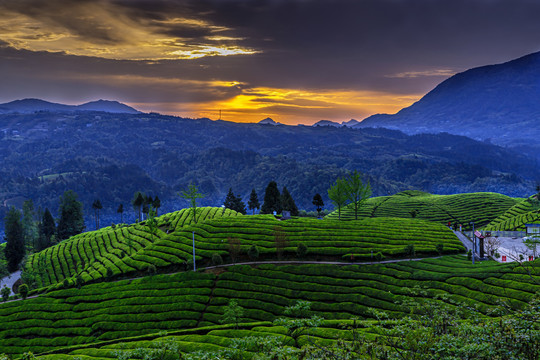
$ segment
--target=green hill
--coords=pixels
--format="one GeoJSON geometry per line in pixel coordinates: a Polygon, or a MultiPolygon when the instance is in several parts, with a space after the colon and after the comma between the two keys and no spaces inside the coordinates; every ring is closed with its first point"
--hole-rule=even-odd
{"type": "Polygon", "coordinates": [[[128,274],[152,272],[157,268],[169,271],[176,271],[188,268],[188,262],[192,261],[192,237],[195,232],[197,262],[199,266],[209,265],[213,255],[218,254],[227,262],[231,262],[229,239],[236,239],[240,244],[239,260],[249,260],[247,254],[250,247],[256,245],[260,259],[269,260],[276,259],[276,237],[282,236],[283,258],[297,259],[296,250],[301,243],[307,246],[310,260],[357,261],[369,261],[372,253],[381,252],[384,257],[402,257],[406,255],[404,248],[409,244],[414,244],[417,255],[437,255],[436,245],[442,244],[444,253],[456,253],[464,250],[463,245],[451,231],[442,225],[414,219],[384,218],[370,218],[355,222],[348,222],[307,218],[296,218],[284,221],[278,220],[271,215],[241,216],[227,209],[223,214],[222,208],[202,208],[202,214],[197,225],[191,222],[190,211],[185,210],[161,216],[158,220],[159,229],[153,238],[145,223],[103,229],[78,235],[32,256],[27,263],[27,269],[36,274],[36,288],[53,286],[64,282],[73,285],[78,277],[83,282],[101,281],[103,278],[128,274]]]}
{"type": "Polygon", "coordinates": [[[370,308],[383,310],[393,318],[400,318],[408,312],[400,303],[417,297],[408,290],[419,285],[425,292],[425,297],[444,302],[451,306],[458,302],[477,308],[483,316],[492,316],[491,311],[503,300],[512,308],[522,308],[540,288],[538,284],[539,276],[531,276],[516,264],[501,265],[490,261],[471,265],[464,256],[456,255],[441,258],[385,264],[336,266],[322,264],[278,266],[269,264],[254,266],[234,266],[209,272],[186,272],[173,275],[160,275],[131,280],[90,284],[77,288],[52,290],[36,298],[0,304],[0,352],[16,354],[28,351],[38,353],[62,347],[139,335],[219,324],[223,318],[224,306],[233,298],[245,309],[243,321],[271,321],[283,314],[284,308],[293,304],[298,300],[312,301],[312,311],[326,319],[369,318],[373,316],[370,308]],[[443,294],[449,295],[446,299],[439,298],[443,294]]]}
{"type": "MultiPolygon", "coordinates": [[[[375,197],[367,200],[360,210],[359,217],[390,217],[411,218],[411,212],[416,211],[416,218],[447,225],[448,222],[462,224],[465,229],[469,229],[471,220],[477,226],[485,225],[502,214],[514,205],[518,204],[520,200],[496,193],[470,193],[451,195],[435,195],[419,191],[406,191],[390,196],[375,197]]],[[[345,220],[354,220],[354,208],[350,205],[341,210],[341,218],[345,220]]],[[[331,219],[338,219],[338,212],[334,211],[325,218],[331,219]]]]}
{"type": "Polygon", "coordinates": [[[533,197],[531,197],[520,202],[513,206],[486,226],[484,230],[491,231],[525,231],[525,224],[532,223],[536,223],[540,222],[540,209],[535,205],[533,197]]]}

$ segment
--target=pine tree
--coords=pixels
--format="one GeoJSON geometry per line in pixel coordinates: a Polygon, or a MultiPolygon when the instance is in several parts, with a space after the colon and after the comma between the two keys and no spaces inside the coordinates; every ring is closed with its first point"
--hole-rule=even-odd
{"type": "Polygon", "coordinates": [[[234,210],[244,215],[246,214],[246,206],[241,197],[240,196],[236,196],[234,199],[234,206],[233,210],[234,210]]]}
{"type": "Polygon", "coordinates": [[[56,227],[54,219],[48,208],[46,208],[41,221],[39,228],[39,237],[37,250],[40,251],[45,249],[51,246],[51,237],[56,233],[56,227]]]}
{"type": "Polygon", "coordinates": [[[24,240],[27,251],[33,250],[36,246],[36,242],[38,238],[38,228],[35,219],[35,213],[33,201],[30,199],[23,202],[23,214],[22,221],[24,237],[24,240]]]}
{"type": "Polygon", "coordinates": [[[251,194],[250,193],[250,198],[248,202],[248,208],[253,211],[253,215],[255,210],[260,208],[260,203],[259,203],[257,194],[254,188],[253,187],[251,194]]]}
{"type": "Polygon", "coordinates": [[[144,202],[144,198],[142,193],[138,191],[134,194],[134,196],[132,202],[133,208],[138,211],[138,220],[140,223],[141,219],[141,208],[144,202]]]}
{"type": "Polygon", "coordinates": [[[20,211],[11,206],[5,218],[5,239],[7,243],[4,250],[5,257],[7,261],[7,265],[9,273],[16,271],[25,254],[25,249],[23,228],[22,224],[20,211]]]}
{"type": "Polygon", "coordinates": [[[298,216],[299,212],[297,206],[294,201],[294,200],[286,187],[283,187],[283,189],[281,195],[281,201],[282,209],[286,211],[289,211],[291,216],[298,216]]]}
{"type": "Polygon", "coordinates": [[[235,202],[236,198],[232,190],[232,188],[229,188],[229,190],[226,196],[224,203],[225,208],[232,209],[234,209],[235,202]]]}
{"type": "Polygon", "coordinates": [[[158,214],[158,210],[161,206],[161,201],[157,195],[156,196],[152,202],[152,206],[155,211],[156,217],[158,214]]]}
{"type": "Polygon", "coordinates": [[[100,228],[99,223],[100,214],[99,213],[100,211],[103,207],[99,199],[97,199],[93,201],[92,207],[94,210],[95,219],[96,223],[96,230],[100,228]]]}
{"type": "Polygon", "coordinates": [[[82,203],[78,201],[78,196],[73,190],[68,190],[60,197],[60,210],[59,208],[60,217],[57,229],[58,239],[63,240],[82,232],[85,228],[83,214],[83,208],[82,203]]]}
{"type": "Polygon", "coordinates": [[[318,215],[318,217],[320,217],[320,213],[324,204],[322,197],[318,192],[314,197],[312,201],[312,204],[317,207],[316,208],[318,215]]]}
{"type": "Polygon", "coordinates": [[[261,214],[272,214],[274,210],[277,213],[281,213],[282,209],[281,201],[280,197],[280,193],[278,189],[276,181],[271,181],[268,185],[265,191],[264,202],[261,208],[261,214]]]}
{"type": "Polygon", "coordinates": [[[120,213],[121,217],[121,219],[120,223],[123,223],[123,214],[124,210],[122,202],[121,205],[120,203],[117,209],[117,213],[120,213]]]}

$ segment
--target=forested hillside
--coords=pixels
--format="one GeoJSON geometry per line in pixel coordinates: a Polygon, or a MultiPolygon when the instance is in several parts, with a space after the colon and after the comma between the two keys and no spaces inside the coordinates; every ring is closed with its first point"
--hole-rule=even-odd
{"type": "Polygon", "coordinates": [[[175,194],[193,181],[205,195],[201,205],[221,206],[229,188],[246,200],[253,187],[262,199],[264,189],[270,180],[277,181],[279,188],[286,186],[301,209],[314,210],[311,201],[315,193],[320,193],[328,207],[327,189],[336,178],[355,168],[369,176],[374,195],[387,195],[408,189],[417,189],[442,194],[459,192],[494,191],[514,196],[527,196],[539,174],[536,163],[522,155],[500,147],[449,134],[407,136],[401,132],[382,129],[359,129],[249,124],[242,124],[204,119],[193,120],[155,114],[114,114],[99,112],[39,112],[31,114],[0,114],[0,155],[3,159],[0,180],[0,219],[9,205],[20,205],[24,199],[33,199],[37,207],[48,208],[55,214],[58,208],[58,198],[67,189],[75,190],[84,204],[89,227],[92,201],[98,198],[103,205],[102,225],[120,221],[115,211],[120,203],[124,204],[126,221],[133,222],[135,213],[131,211],[130,200],[136,190],[162,199],[162,211],[172,211],[187,205],[175,194]]]}

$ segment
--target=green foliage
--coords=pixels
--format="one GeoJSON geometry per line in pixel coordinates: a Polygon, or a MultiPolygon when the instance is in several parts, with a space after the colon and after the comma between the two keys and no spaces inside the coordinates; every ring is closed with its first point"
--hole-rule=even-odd
{"type": "Polygon", "coordinates": [[[18,269],[19,265],[24,257],[25,253],[25,249],[23,228],[21,220],[21,213],[15,207],[11,207],[8,212],[5,219],[5,235],[6,245],[4,249],[5,257],[7,261],[7,268],[9,272],[13,272],[18,269]]]}
{"type": "Polygon", "coordinates": [[[369,183],[363,181],[359,172],[355,170],[355,171],[348,176],[345,180],[346,182],[345,191],[347,198],[347,200],[351,202],[354,210],[355,220],[359,220],[358,219],[359,210],[362,205],[372,194],[371,187],[369,183]]]}
{"type": "Polygon", "coordinates": [[[64,240],[70,237],[81,233],[85,229],[83,214],[83,208],[82,203],[78,201],[78,196],[73,190],[67,190],[61,197],[59,210],[60,218],[58,222],[57,233],[60,240],[64,240]]]}
{"type": "Polygon", "coordinates": [[[440,255],[442,255],[444,251],[444,243],[443,243],[440,242],[435,245],[437,253],[440,255]]]}
{"type": "Polygon", "coordinates": [[[232,190],[232,188],[229,188],[229,191],[226,197],[224,204],[225,208],[227,208],[233,210],[242,214],[246,214],[246,209],[245,204],[242,200],[241,196],[235,196],[232,190]]]}
{"type": "Polygon", "coordinates": [[[260,205],[257,194],[254,188],[253,188],[250,194],[250,197],[248,203],[248,207],[251,211],[252,209],[252,214],[254,214],[255,209],[259,209],[260,207],[260,205]]]}
{"type": "Polygon", "coordinates": [[[416,254],[416,250],[414,244],[407,244],[404,248],[404,252],[411,260],[416,254]]]}
{"type": "Polygon", "coordinates": [[[298,209],[294,200],[286,187],[283,187],[280,197],[281,207],[282,207],[282,211],[289,211],[291,216],[298,216],[298,209]]]}
{"type": "Polygon", "coordinates": [[[133,207],[138,213],[138,221],[141,222],[141,209],[144,203],[145,195],[139,191],[135,192],[135,193],[131,202],[133,207]]]}
{"type": "Polygon", "coordinates": [[[187,190],[184,190],[179,193],[179,196],[189,201],[191,206],[193,219],[194,223],[197,223],[197,200],[205,197],[206,196],[198,192],[198,189],[196,185],[192,184],[190,184],[187,190]]]}
{"type": "Polygon", "coordinates": [[[346,204],[348,199],[347,190],[347,184],[345,180],[338,178],[335,183],[328,190],[328,195],[331,201],[337,209],[338,213],[338,219],[341,220],[341,210],[346,204]]]}
{"type": "Polygon", "coordinates": [[[303,243],[299,243],[296,250],[297,257],[301,259],[305,258],[309,251],[307,246],[303,243]]]}
{"type": "Polygon", "coordinates": [[[484,229],[488,231],[525,231],[525,224],[540,222],[540,210],[534,205],[538,202],[537,198],[532,196],[516,204],[488,224],[484,229]]]}
{"type": "Polygon", "coordinates": [[[279,318],[274,321],[274,324],[285,327],[287,331],[287,335],[293,339],[295,347],[299,347],[298,341],[300,336],[309,331],[310,329],[318,327],[321,323],[323,319],[319,316],[311,314],[311,303],[308,301],[298,300],[295,304],[287,307],[284,312],[285,318],[279,318]]]}
{"type": "Polygon", "coordinates": [[[379,262],[385,259],[384,255],[380,252],[377,252],[374,256],[376,261],[379,262]]]}
{"type": "Polygon", "coordinates": [[[29,291],[29,286],[26,284],[21,284],[19,287],[19,294],[21,295],[22,299],[26,299],[29,291]]]}
{"type": "Polygon", "coordinates": [[[218,253],[213,253],[212,256],[211,260],[213,265],[216,266],[221,265],[223,264],[223,260],[220,254],[218,253]]]}
{"type": "Polygon", "coordinates": [[[248,255],[250,259],[250,260],[254,261],[258,259],[259,257],[259,251],[256,245],[251,245],[248,251],[248,255]]]}
{"type": "Polygon", "coordinates": [[[263,214],[272,214],[274,211],[279,214],[282,210],[281,197],[279,190],[275,181],[270,181],[266,188],[265,193],[263,204],[260,213],[263,214]]]}
{"type": "Polygon", "coordinates": [[[156,210],[151,207],[149,210],[147,218],[145,223],[146,227],[147,225],[148,231],[151,235],[152,242],[156,241],[155,240],[156,233],[158,229],[158,222],[156,218],[156,210]]]}
{"type": "Polygon", "coordinates": [[[4,287],[0,290],[3,302],[6,302],[9,298],[11,291],[8,287],[4,285],[4,287]]]}
{"type": "Polygon", "coordinates": [[[244,316],[244,309],[240,306],[239,306],[237,300],[231,299],[228,303],[224,310],[222,323],[227,324],[233,324],[237,330],[239,324],[244,316]]]}
{"type": "Polygon", "coordinates": [[[37,247],[36,243],[38,239],[38,228],[37,224],[35,220],[35,213],[33,201],[31,200],[25,200],[23,204],[22,223],[24,236],[24,240],[27,251],[33,251],[37,247]]]}
{"type": "Polygon", "coordinates": [[[56,227],[54,219],[48,208],[46,208],[39,226],[38,245],[36,249],[37,251],[41,251],[51,246],[52,244],[51,238],[53,237],[56,232],[56,227]]]}
{"type": "Polygon", "coordinates": [[[321,195],[318,193],[316,193],[313,198],[312,203],[316,208],[316,210],[319,217],[321,212],[322,210],[323,205],[324,207],[324,202],[321,195]]]}

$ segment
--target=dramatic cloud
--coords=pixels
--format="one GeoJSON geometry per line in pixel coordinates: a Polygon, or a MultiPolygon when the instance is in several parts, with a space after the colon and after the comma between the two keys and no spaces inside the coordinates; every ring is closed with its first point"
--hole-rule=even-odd
{"type": "Polygon", "coordinates": [[[0,75],[4,84],[0,89],[0,102],[30,96],[63,102],[78,103],[99,98],[116,99],[146,110],[193,117],[204,116],[217,119],[220,109],[225,119],[236,121],[255,121],[270,115],[283,123],[314,123],[322,118],[334,120],[361,119],[375,112],[395,112],[415,101],[447,77],[472,67],[506,61],[540,49],[540,3],[530,0],[257,0],[99,0],[1,0],[0,5],[0,75]]]}

